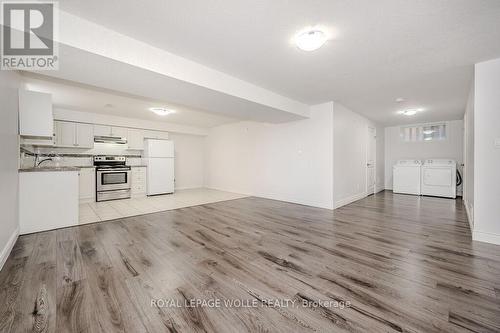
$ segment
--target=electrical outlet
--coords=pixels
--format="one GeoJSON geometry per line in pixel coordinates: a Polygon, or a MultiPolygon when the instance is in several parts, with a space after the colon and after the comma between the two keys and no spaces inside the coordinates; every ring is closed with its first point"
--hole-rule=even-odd
{"type": "Polygon", "coordinates": [[[494,142],[495,148],[499,148],[500,150],[500,138],[496,138],[494,142]]]}

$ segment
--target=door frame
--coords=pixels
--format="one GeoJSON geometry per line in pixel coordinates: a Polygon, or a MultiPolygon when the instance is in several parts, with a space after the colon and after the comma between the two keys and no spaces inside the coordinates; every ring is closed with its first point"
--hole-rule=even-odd
{"type": "Polygon", "coordinates": [[[377,131],[376,127],[372,125],[368,125],[366,128],[366,145],[365,168],[365,196],[368,196],[377,193],[377,165],[376,160],[377,148],[376,144],[377,136],[377,131]],[[369,155],[371,147],[371,139],[375,140],[373,147],[373,192],[369,191],[370,184],[368,183],[369,175],[368,177],[369,169],[369,155]],[[371,130],[372,130],[374,135],[373,138],[370,138],[371,130]]]}

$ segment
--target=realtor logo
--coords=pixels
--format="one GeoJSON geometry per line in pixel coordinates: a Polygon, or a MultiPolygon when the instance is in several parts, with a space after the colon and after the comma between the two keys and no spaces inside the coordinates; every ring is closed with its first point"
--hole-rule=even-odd
{"type": "Polygon", "coordinates": [[[58,30],[57,3],[53,2],[5,1],[1,3],[2,34],[1,51],[1,69],[8,70],[54,70],[58,69],[58,49],[56,39],[58,30]]]}

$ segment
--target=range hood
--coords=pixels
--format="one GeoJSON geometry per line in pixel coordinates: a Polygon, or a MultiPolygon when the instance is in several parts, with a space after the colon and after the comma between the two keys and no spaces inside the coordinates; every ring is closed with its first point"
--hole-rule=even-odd
{"type": "Polygon", "coordinates": [[[94,142],[97,143],[103,143],[116,144],[125,145],[127,144],[127,140],[126,138],[107,136],[95,136],[94,138],[94,142]]]}

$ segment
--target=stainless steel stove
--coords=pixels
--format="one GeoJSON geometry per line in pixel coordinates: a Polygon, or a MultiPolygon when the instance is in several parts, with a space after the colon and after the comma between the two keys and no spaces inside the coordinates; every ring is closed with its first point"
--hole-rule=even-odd
{"type": "Polygon", "coordinates": [[[96,202],[130,198],[131,196],[131,167],[126,165],[126,157],[122,156],[94,156],[94,166],[96,166],[96,202]]]}

